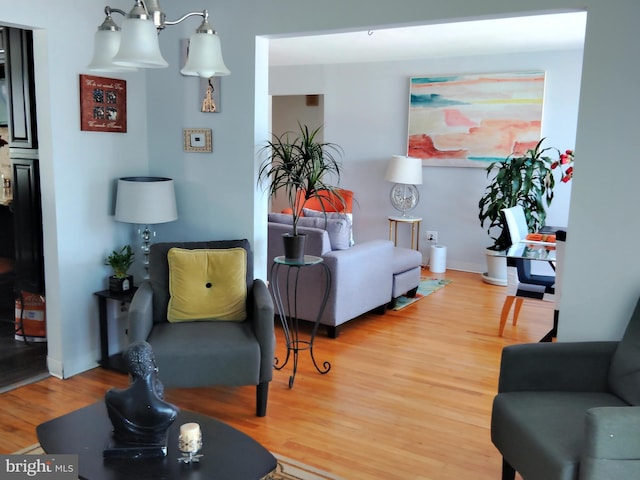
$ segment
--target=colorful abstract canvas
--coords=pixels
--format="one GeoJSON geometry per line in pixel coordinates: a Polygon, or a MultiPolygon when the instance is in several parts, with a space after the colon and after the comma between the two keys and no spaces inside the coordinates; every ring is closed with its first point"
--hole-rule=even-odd
{"type": "Polygon", "coordinates": [[[483,74],[424,77],[413,77],[410,81],[410,96],[408,146],[408,156],[422,158],[424,166],[443,166],[486,167],[491,162],[504,159],[511,154],[523,153],[534,147],[540,139],[545,72],[522,72],[517,73],[483,74]]]}

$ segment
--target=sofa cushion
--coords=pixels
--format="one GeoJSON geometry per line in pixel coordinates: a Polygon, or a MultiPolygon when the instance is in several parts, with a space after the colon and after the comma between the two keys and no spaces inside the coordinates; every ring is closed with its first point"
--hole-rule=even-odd
{"type": "Polygon", "coordinates": [[[611,390],[627,402],[632,405],[640,406],[640,300],[639,300],[628,324],[625,333],[616,350],[613,356],[609,372],[609,382],[611,390]]]}
{"type": "MultiPolygon", "coordinates": [[[[342,214],[340,218],[331,218],[327,217],[326,222],[324,217],[300,217],[298,221],[298,226],[316,228],[326,230],[328,234],[332,250],[343,250],[348,249],[351,245],[350,243],[351,231],[348,220],[342,214]]],[[[293,221],[292,215],[288,214],[274,213],[268,213],[268,222],[280,223],[292,225],[293,221]]]]}
{"type": "Polygon", "coordinates": [[[167,255],[169,267],[169,290],[170,296],[167,313],[168,322],[176,322],[200,320],[222,320],[241,321],[246,319],[246,304],[247,290],[245,279],[247,264],[247,251],[242,248],[216,249],[189,249],[171,248],[167,255]]]}
{"type": "Polygon", "coordinates": [[[305,217],[325,218],[325,214],[327,219],[344,219],[348,222],[349,236],[350,247],[355,244],[353,236],[353,214],[351,213],[329,212],[330,211],[324,212],[315,210],[307,208],[303,208],[303,213],[305,217]]]}

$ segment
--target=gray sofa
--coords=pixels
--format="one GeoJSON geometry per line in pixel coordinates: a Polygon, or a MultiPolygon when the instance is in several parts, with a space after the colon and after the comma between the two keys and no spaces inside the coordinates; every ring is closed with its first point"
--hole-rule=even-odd
{"type": "MultiPolygon", "coordinates": [[[[420,281],[421,254],[417,251],[404,248],[396,248],[390,240],[375,240],[358,243],[341,249],[332,248],[332,241],[326,229],[303,226],[305,219],[301,219],[298,229],[299,233],[306,233],[305,254],[322,257],[330,272],[331,282],[327,304],[319,323],[326,326],[329,337],[335,338],[338,334],[338,327],[346,322],[372,310],[384,313],[392,299],[407,292],[415,294],[420,281]]],[[[298,291],[298,317],[303,320],[315,321],[325,286],[324,276],[320,267],[309,267],[301,270],[298,291]]],[[[268,231],[268,258],[270,262],[276,257],[284,255],[282,236],[286,233],[291,233],[291,224],[279,222],[292,216],[280,214],[269,214],[268,231]]],[[[281,268],[280,275],[286,274],[281,268]]],[[[269,265],[269,282],[271,274],[269,265]]]]}
{"type": "Polygon", "coordinates": [[[499,392],[494,401],[491,424],[491,439],[503,457],[503,480],[513,480],[516,470],[526,480],[610,480],[640,478],[640,300],[628,325],[623,339],[619,342],[544,343],[509,346],[503,350],[499,382],[499,392]]]}

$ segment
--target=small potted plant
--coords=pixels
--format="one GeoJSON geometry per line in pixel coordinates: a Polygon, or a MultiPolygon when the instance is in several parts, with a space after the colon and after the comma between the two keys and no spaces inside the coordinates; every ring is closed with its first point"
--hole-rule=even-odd
{"type": "Polygon", "coordinates": [[[339,212],[344,206],[344,200],[341,196],[337,187],[327,182],[330,176],[339,184],[341,169],[339,158],[343,150],[336,144],[316,141],[321,127],[311,130],[307,126],[299,123],[299,132],[286,132],[280,136],[274,135],[259,152],[267,155],[261,165],[258,176],[259,181],[268,185],[268,193],[273,197],[279,192],[284,192],[291,211],[292,219],[292,233],[284,236],[285,248],[285,257],[290,260],[299,261],[304,257],[304,235],[298,235],[297,226],[305,205],[311,198],[319,198],[323,201],[338,202],[340,205],[331,205],[339,212]]]}
{"type": "Polygon", "coordinates": [[[128,291],[133,287],[133,276],[128,274],[128,270],[134,261],[134,254],[130,245],[124,245],[119,251],[115,250],[105,259],[105,264],[110,266],[113,271],[113,275],[109,277],[109,290],[113,293],[120,293],[128,291]]]}
{"type": "Polygon", "coordinates": [[[573,173],[573,150],[567,150],[563,153],[552,147],[542,148],[543,138],[523,155],[511,155],[503,161],[491,163],[486,169],[490,182],[479,202],[479,218],[481,226],[486,228],[494,243],[487,250],[488,271],[485,276],[490,283],[506,285],[506,263],[502,257],[498,259],[497,270],[490,267],[495,263],[491,257],[495,257],[497,253],[507,249],[511,244],[502,213],[502,209],[522,205],[530,232],[536,232],[545,225],[546,208],[552,204],[555,181],[553,170],[560,168],[562,182],[566,183],[571,180],[573,173]],[[547,151],[556,151],[558,159],[554,160],[547,155],[547,151]]]}

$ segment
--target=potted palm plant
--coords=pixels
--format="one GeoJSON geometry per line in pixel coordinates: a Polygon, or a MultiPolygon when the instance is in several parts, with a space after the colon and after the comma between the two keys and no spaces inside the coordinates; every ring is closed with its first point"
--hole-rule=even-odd
{"type": "Polygon", "coordinates": [[[130,245],[125,245],[119,250],[115,250],[105,259],[105,264],[110,266],[113,271],[113,275],[109,277],[109,290],[113,293],[120,293],[130,290],[133,286],[133,276],[128,274],[128,270],[134,261],[134,254],[130,245]]]}
{"type": "Polygon", "coordinates": [[[319,198],[324,202],[339,202],[338,210],[344,209],[344,202],[337,187],[330,183],[330,179],[339,184],[341,172],[340,158],[342,154],[342,148],[333,143],[319,141],[318,137],[321,127],[313,129],[299,123],[299,132],[286,132],[280,135],[275,135],[259,150],[265,157],[260,167],[258,175],[259,182],[266,184],[269,195],[273,197],[280,192],[284,194],[292,214],[292,233],[284,236],[286,259],[300,261],[304,255],[304,236],[298,234],[298,222],[308,201],[313,198],[319,198]]]}
{"type": "Polygon", "coordinates": [[[571,180],[573,173],[573,150],[567,150],[563,153],[553,147],[542,148],[543,138],[523,155],[511,155],[503,161],[491,163],[486,169],[490,182],[479,202],[479,218],[481,226],[486,228],[494,243],[487,250],[488,272],[484,275],[489,283],[506,285],[506,263],[503,257],[492,258],[510,246],[510,239],[501,210],[518,205],[523,207],[529,230],[535,232],[545,225],[546,209],[552,204],[555,179],[552,171],[559,167],[561,174],[561,181],[565,183],[571,180]],[[556,151],[558,159],[554,160],[547,155],[548,151],[556,151]]]}

